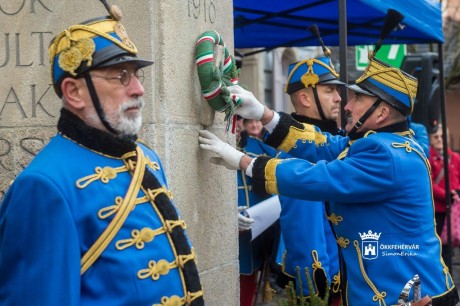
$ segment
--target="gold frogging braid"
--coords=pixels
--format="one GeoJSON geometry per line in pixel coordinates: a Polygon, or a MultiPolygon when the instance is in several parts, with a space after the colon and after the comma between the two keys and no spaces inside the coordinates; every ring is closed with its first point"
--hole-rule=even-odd
{"type": "Polygon", "coordinates": [[[339,215],[340,216],[335,215],[335,213],[333,213],[329,216],[327,216],[327,218],[332,224],[338,226],[336,225],[340,224],[338,223],[343,221],[343,217],[339,215]]]}
{"type": "Polygon", "coordinates": [[[356,240],[354,240],[353,245],[354,245],[357,252],[357,254],[360,270],[362,275],[366,282],[374,293],[372,300],[379,303],[379,306],[384,306],[386,305],[385,300],[385,298],[387,294],[384,290],[380,292],[368,276],[365,270],[359,245],[359,242],[356,240]]]}
{"type": "Polygon", "coordinates": [[[137,274],[138,278],[142,280],[146,279],[150,277],[153,280],[157,280],[163,275],[167,275],[170,270],[180,267],[182,270],[185,264],[189,261],[195,259],[195,254],[192,250],[192,253],[188,255],[181,255],[177,256],[175,260],[169,263],[167,260],[162,259],[157,262],[154,260],[150,260],[148,264],[148,268],[143,269],[139,270],[137,274]]]}
{"type": "Polygon", "coordinates": [[[83,189],[93,182],[99,180],[103,183],[107,184],[111,179],[115,179],[117,177],[117,173],[126,172],[130,170],[127,166],[123,166],[115,168],[109,167],[107,166],[103,168],[99,166],[95,168],[95,174],[92,174],[84,177],[77,180],[76,185],[79,189],[83,189]]]}
{"type": "Polygon", "coordinates": [[[350,243],[349,239],[342,237],[338,237],[336,241],[337,241],[337,243],[340,247],[344,248],[348,247],[348,246],[350,243]]]}
{"type": "MultiPolygon", "coordinates": [[[[319,292],[318,284],[316,283],[316,279],[315,277],[319,270],[323,271],[324,274],[326,274],[326,272],[322,266],[322,264],[319,260],[319,258],[317,250],[313,250],[311,253],[313,261],[312,265],[311,265],[313,269],[312,273],[313,279],[312,278],[315,287],[315,291],[318,292],[319,292]]],[[[326,281],[326,283],[329,287],[328,281],[326,281]]]]}
{"type": "Polygon", "coordinates": [[[116,235],[135,205],[136,198],[141,186],[141,184],[145,171],[145,161],[143,151],[138,145],[136,148],[137,160],[132,179],[125,196],[123,202],[118,211],[107,227],[96,241],[83,256],[81,260],[81,275],[83,275],[99,257],[116,235]]]}
{"type": "Polygon", "coordinates": [[[182,298],[181,298],[177,296],[168,297],[164,296],[161,300],[161,304],[155,304],[151,306],[167,306],[188,305],[186,306],[191,305],[192,302],[198,298],[203,296],[203,292],[201,289],[200,291],[194,292],[187,292],[186,296],[182,298]]]}
{"type": "Polygon", "coordinates": [[[338,274],[334,275],[333,278],[331,288],[334,293],[335,293],[339,292],[341,283],[340,272],[339,270],[338,274]]]}

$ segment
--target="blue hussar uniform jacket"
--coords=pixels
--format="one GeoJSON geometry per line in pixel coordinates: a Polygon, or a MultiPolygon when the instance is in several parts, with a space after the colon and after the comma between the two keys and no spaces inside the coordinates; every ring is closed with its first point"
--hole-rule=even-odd
{"type": "Polygon", "coordinates": [[[426,156],[429,157],[430,150],[430,146],[428,133],[426,127],[422,124],[411,121],[409,125],[410,129],[414,132],[414,137],[422,148],[426,156]]]}
{"type": "MultiPolygon", "coordinates": [[[[251,242],[251,231],[243,231],[239,233],[239,253],[240,273],[248,275],[262,268],[265,259],[269,260],[274,250],[275,245],[279,235],[279,229],[275,226],[271,226],[255,239],[251,242]]],[[[238,206],[245,206],[249,208],[270,197],[271,196],[266,194],[260,195],[253,192],[252,179],[244,174],[240,170],[237,172],[238,188],[238,206]]],[[[248,135],[244,130],[241,134],[238,146],[239,150],[250,156],[255,157],[263,155],[273,157],[277,157],[277,151],[273,148],[264,144],[261,140],[248,135]]]]}
{"type": "Polygon", "coordinates": [[[440,242],[434,226],[434,210],[428,161],[421,148],[413,138],[406,122],[383,128],[377,132],[369,132],[352,142],[348,137],[332,136],[310,125],[297,123],[290,116],[282,114],[279,124],[267,140],[271,145],[304,159],[275,159],[260,157],[256,159],[253,169],[254,188],[257,192],[264,191],[296,198],[330,202],[330,213],[328,217],[332,222],[345,264],[341,271],[344,286],[343,299],[345,305],[357,306],[397,304],[398,297],[407,282],[418,274],[422,283],[422,296],[427,294],[433,298],[433,305],[444,306],[456,305],[458,294],[447,268],[441,259],[440,242]],[[331,155],[338,158],[330,162],[321,159],[330,160],[331,155]],[[306,160],[319,160],[314,165],[306,160]]]}
{"type": "MultiPolygon", "coordinates": [[[[297,273],[296,268],[299,267],[300,276],[302,277],[302,283],[303,295],[307,296],[311,294],[309,289],[305,272],[305,268],[308,268],[313,282],[313,287],[316,293],[324,297],[327,284],[331,287],[331,292],[338,292],[340,284],[338,247],[326,214],[324,202],[310,201],[280,196],[281,207],[280,220],[281,232],[285,246],[283,262],[283,272],[297,280],[297,273]]],[[[318,120],[292,113],[293,118],[300,122],[312,124],[318,127],[323,131],[329,132],[334,135],[341,133],[335,121],[318,120]]],[[[299,285],[296,290],[300,290],[299,285]]]]}
{"type": "Polygon", "coordinates": [[[185,232],[185,225],[171,201],[162,166],[155,152],[143,145],[128,139],[122,140],[87,126],[70,112],[63,110],[58,125],[59,132],[18,177],[8,191],[0,209],[0,302],[4,305],[204,305],[194,254],[185,232]],[[83,271],[82,266],[94,256],[98,258],[83,271]],[[125,210],[128,199],[132,200],[133,209],[125,210]],[[124,211],[126,219],[118,219],[118,211],[124,211]],[[95,243],[99,246],[94,252],[90,249],[95,243]],[[112,220],[121,220],[113,227],[112,220]],[[99,238],[105,238],[101,244],[99,238]]]}

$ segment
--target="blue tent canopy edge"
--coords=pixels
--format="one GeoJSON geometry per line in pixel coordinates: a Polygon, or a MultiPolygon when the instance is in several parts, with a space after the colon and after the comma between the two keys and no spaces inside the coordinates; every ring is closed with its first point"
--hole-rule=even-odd
{"type": "MultiPolygon", "coordinates": [[[[285,46],[313,46],[318,44],[317,40],[313,37],[307,29],[311,24],[317,24],[323,38],[327,45],[334,46],[339,46],[339,32],[338,23],[339,17],[338,0],[291,0],[287,1],[271,0],[234,0],[234,35],[236,48],[271,48],[285,46]]],[[[434,0],[415,0],[411,1],[391,0],[347,0],[347,45],[356,45],[375,44],[378,38],[386,12],[390,8],[395,9],[405,16],[403,23],[403,29],[391,33],[384,42],[388,44],[396,43],[400,44],[443,43],[442,18],[440,3],[434,0]]]]}

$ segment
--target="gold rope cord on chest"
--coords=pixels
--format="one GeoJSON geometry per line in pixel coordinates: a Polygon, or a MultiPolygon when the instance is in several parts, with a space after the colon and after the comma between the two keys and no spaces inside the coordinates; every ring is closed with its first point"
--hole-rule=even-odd
{"type": "Polygon", "coordinates": [[[134,229],[131,233],[132,238],[124,239],[120,240],[116,242],[116,246],[117,250],[123,250],[134,245],[138,249],[144,249],[145,243],[149,243],[153,241],[156,236],[166,233],[166,232],[171,233],[174,228],[178,226],[182,228],[182,229],[186,229],[185,221],[181,220],[166,220],[163,226],[157,229],[153,229],[145,227],[140,230],[134,229]]]}
{"type": "Polygon", "coordinates": [[[106,166],[108,167],[96,167],[95,170],[95,174],[92,174],[84,177],[77,180],[76,185],[79,189],[83,189],[93,182],[100,180],[101,182],[106,184],[111,180],[116,178],[118,173],[122,172],[126,172],[130,169],[126,166],[116,167],[117,168],[110,167],[106,166]]]}

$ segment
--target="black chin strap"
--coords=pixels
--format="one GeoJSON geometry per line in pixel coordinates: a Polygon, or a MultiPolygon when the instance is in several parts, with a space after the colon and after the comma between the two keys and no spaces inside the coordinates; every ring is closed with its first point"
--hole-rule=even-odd
{"type": "Polygon", "coordinates": [[[316,87],[314,87],[312,88],[314,95],[315,99],[315,103],[316,103],[319,114],[321,118],[321,120],[327,120],[322,109],[322,108],[317,91],[316,87]]]}
{"type": "Polygon", "coordinates": [[[106,129],[110,132],[116,135],[118,134],[118,132],[112,128],[108,122],[106,121],[104,112],[101,106],[100,101],[97,94],[93,83],[88,71],[84,75],[91,98],[94,106],[99,118],[106,129]]]}
{"type": "Polygon", "coordinates": [[[356,123],[352,129],[348,132],[348,136],[350,136],[354,135],[357,131],[363,124],[368,118],[375,110],[377,107],[382,101],[382,99],[378,98],[373,104],[366,112],[356,123]]]}

